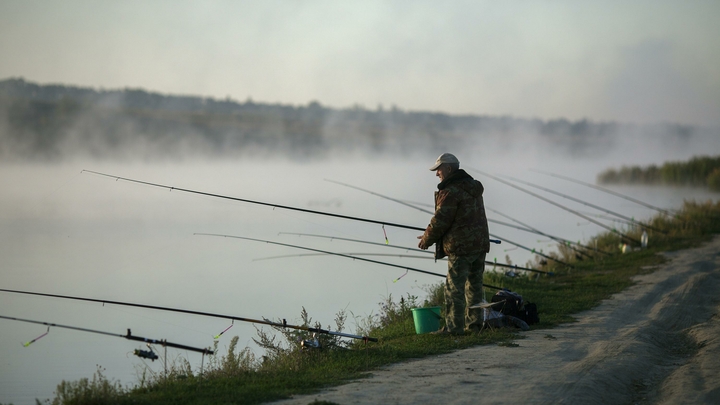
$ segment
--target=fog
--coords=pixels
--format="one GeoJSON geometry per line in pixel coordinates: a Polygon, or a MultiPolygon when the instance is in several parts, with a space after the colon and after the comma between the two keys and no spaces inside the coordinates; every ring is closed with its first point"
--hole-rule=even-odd
{"type": "Polygon", "coordinates": [[[339,108],[359,103],[373,109],[378,104],[421,110],[530,117],[608,120],[645,123],[668,121],[690,124],[719,125],[720,85],[718,78],[720,28],[714,18],[720,9],[716,1],[609,1],[597,2],[555,1],[551,6],[543,3],[399,1],[347,3],[319,0],[296,2],[279,1],[245,2],[218,0],[201,2],[181,1],[166,2],[65,0],[61,1],[5,1],[0,4],[0,78],[21,76],[47,83],[72,83],[105,88],[140,87],[175,93],[301,104],[314,100],[339,108]]]}
{"type": "MultiPolygon", "coordinates": [[[[346,330],[354,334],[357,320],[376,313],[381,299],[410,295],[424,297],[425,287],[443,279],[412,272],[394,284],[404,270],[330,256],[254,260],[305,251],[234,239],[192,235],[199,232],[225,234],[270,240],[337,252],[400,253],[378,247],[279,234],[283,232],[309,233],[385,242],[382,226],[277,209],[136,184],[87,173],[84,169],[166,185],[279,204],[424,227],[431,216],[396,203],[325,181],[329,179],[344,182],[395,198],[431,204],[438,178],[428,169],[443,149],[425,149],[405,154],[353,152],[335,149],[322,158],[295,159],[243,156],[220,159],[183,157],[176,162],[166,158],[150,164],[146,159],[99,160],[77,157],[53,163],[5,162],[0,167],[0,262],[3,288],[117,300],[256,318],[283,319],[296,324],[303,306],[322,326],[333,328],[334,314],[344,308],[350,315],[346,330]]],[[[513,175],[642,220],[655,214],[648,209],[598,191],[530,171],[537,168],[593,183],[597,172],[623,164],[645,164],[684,159],[700,154],[720,154],[720,144],[715,136],[692,135],[682,139],[665,136],[617,136],[584,150],[541,141],[535,135],[516,133],[507,142],[478,140],[470,147],[454,150],[462,165],[493,173],[513,175]]],[[[161,370],[161,364],[142,361],[131,354],[137,342],[56,328],[26,349],[20,345],[45,332],[44,326],[1,320],[0,402],[32,403],[35,398],[48,398],[60,381],[90,377],[99,363],[107,375],[126,384],[137,383],[137,369],[161,370]]],[[[0,302],[4,315],[125,334],[128,327],[137,335],[199,347],[212,346],[212,337],[230,325],[229,321],[130,308],[1,293],[0,302]]],[[[603,230],[551,205],[468,170],[485,184],[485,204],[544,231],[571,240],[585,240],[603,230]]],[[[616,187],[612,189],[665,208],[678,208],[685,199],[705,200],[719,197],[700,188],[616,187]]],[[[545,251],[554,249],[549,240],[491,223],[491,233],[545,251]]],[[[533,256],[506,243],[494,246],[487,259],[525,264],[533,256]]],[[[237,322],[219,341],[223,351],[233,335],[262,355],[253,343],[254,325],[237,322]]],[[[445,262],[385,257],[377,259],[439,273],[447,271],[445,262]]],[[[418,232],[389,227],[384,227],[391,244],[416,247],[418,232]]],[[[198,368],[201,355],[169,350],[169,357],[185,356],[198,368]]],[[[586,213],[592,209],[546,194],[559,203],[586,213]]],[[[489,218],[504,220],[489,212],[489,218]]]]}
{"type": "MultiPolygon", "coordinates": [[[[193,234],[205,232],[264,239],[337,252],[390,253],[381,247],[285,235],[280,232],[312,233],[367,240],[416,247],[418,232],[259,206],[121,181],[81,171],[91,170],[134,179],[248,199],[424,227],[431,216],[384,199],[324,181],[336,180],[402,200],[431,204],[438,180],[428,168],[443,151],[457,154],[463,167],[518,177],[641,220],[655,214],[649,209],[595,190],[531,171],[537,168],[593,183],[598,172],[624,165],[648,165],[720,153],[720,96],[717,2],[559,2],[530,4],[503,2],[292,2],[182,1],[164,2],[0,1],[0,251],[0,287],[139,303],[298,323],[302,307],[328,328],[339,310],[348,310],[347,331],[354,332],[356,321],[377,313],[378,302],[390,296],[425,295],[424,287],[443,278],[411,273],[394,283],[404,270],[330,256],[260,259],[304,252],[267,244],[193,234]]],[[[20,345],[46,332],[46,327],[0,319],[0,403],[33,404],[35,398],[49,398],[60,381],[90,377],[100,364],[108,377],[133,385],[144,370],[160,371],[162,364],[145,362],[131,354],[138,342],[57,328],[25,349],[20,345]]],[[[229,326],[229,321],[122,307],[0,293],[0,314],[123,334],[128,327],[137,335],[199,347],[211,346],[214,336],[229,326]]],[[[485,185],[485,204],[547,233],[571,240],[586,240],[604,230],[554,206],[471,171],[485,185]]],[[[685,199],[718,199],[705,189],[613,186],[615,190],[664,208],[679,208],[685,199]]],[[[491,223],[491,233],[543,251],[555,249],[546,239],[491,223]]],[[[493,246],[488,259],[524,264],[534,256],[505,243],[493,246]]],[[[252,324],[236,323],[220,340],[221,355],[233,335],[261,355],[251,338],[257,333],[252,324]]],[[[445,274],[446,263],[384,256],[382,260],[445,274]]],[[[197,368],[202,360],[198,354],[169,349],[170,358],[185,357],[197,368]]],[[[591,208],[539,192],[552,200],[590,215],[591,208]]]]}

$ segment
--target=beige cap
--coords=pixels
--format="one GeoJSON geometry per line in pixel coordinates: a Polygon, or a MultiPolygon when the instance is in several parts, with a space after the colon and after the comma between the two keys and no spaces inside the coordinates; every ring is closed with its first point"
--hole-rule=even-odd
{"type": "Polygon", "coordinates": [[[458,164],[459,166],[459,160],[452,154],[448,153],[444,153],[438,157],[435,163],[429,170],[433,171],[437,170],[440,165],[446,163],[454,164],[458,164]]]}

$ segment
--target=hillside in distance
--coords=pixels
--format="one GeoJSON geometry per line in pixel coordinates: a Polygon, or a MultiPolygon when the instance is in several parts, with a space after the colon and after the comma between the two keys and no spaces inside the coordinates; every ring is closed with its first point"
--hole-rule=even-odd
{"type": "Polygon", "coordinates": [[[135,159],[146,160],[188,158],[231,158],[241,156],[284,156],[298,159],[315,158],[334,153],[410,154],[484,147],[491,145],[505,147],[514,143],[533,142],[574,154],[595,154],[610,150],[618,137],[637,134],[668,138],[676,141],[718,130],[673,124],[639,125],[604,122],[528,119],[505,116],[454,115],[437,112],[404,111],[398,108],[370,110],[358,105],[347,108],[329,108],[315,101],[299,106],[218,99],[191,96],[165,95],[140,89],[101,90],[67,85],[42,85],[19,78],[0,80],[0,158],[6,161],[21,160],[55,161],[77,157],[92,157],[104,159],[135,159]]]}

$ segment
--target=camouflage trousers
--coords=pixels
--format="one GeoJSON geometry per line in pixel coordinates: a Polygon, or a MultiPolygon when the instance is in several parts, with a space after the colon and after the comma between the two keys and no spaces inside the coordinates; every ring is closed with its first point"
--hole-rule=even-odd
{"type": "Polygon", "coordinates": [[[448,255],[448,272],[445,285],[445,297],[446,309],[445,314],[446,330],[452,333],[461,334],[467,330],[480,329],[483,323],[483,314],[482,309],[466,309],[470,306],[481,304],[483,297],[483,282],[484,264],[486,254],[458,256],[448,255]]]}

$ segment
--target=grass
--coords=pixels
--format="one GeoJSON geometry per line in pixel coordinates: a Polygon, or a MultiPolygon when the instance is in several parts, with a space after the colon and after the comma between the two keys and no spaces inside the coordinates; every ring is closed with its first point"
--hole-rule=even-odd
{"type": "MultiPolygon", "coordinates": [[[[225,356],[211,358],[203,373],[192,369],[185,360],[174,364],[167,376],[150,376],[134,388],[122,388],[118,382],[108,381],[99,369],[93,379],[61,383],[51,404],[255,404],[316,392],[322,388],[365,377],[372,370],[382,366],[410,359],[441,354],[477,345],[496,344],[514,348],[513,340],[519,337],[513,330],[497,330],[457,337],[415,334],[411,313],[412,307],[441,305],[442,284],[429,288],[428,300],[421,303],[411,294],[396,300],[390,297],[381,302],[378,314],[362,320],[359,333],[380,338],[378,343],[349,342],[327,335],[317,336],[324,349],[303,350],[297,342],[313,338],[307,332],[294,330],[279,330],[277,336],[259,329],[256,341],[267,353],[260,359],[256,359],[250,350],[237,350],[237,337],[233,338],[229,351],[225,356]]],[[[595,307],[602,300],[632,285],[632,276],[649,272],[665,260],[658,252],[695,246],[720,232],[720,204],[686,202],[682,210],[673,217],[657,216],[649,222],[665,232],[650,232],[650,248],[642,250],[629,249],[629,253],[619,254],[620,240],[613,234],[601,234],[590,242],[613,254],[596,256],[592,259],[579,260],[572,251],[561,246],[555,256],[574,265],[572,269],[559,267],[551,263],[535,265],[556,272],[555,276],[538,276],[534,273],[528,276],[509,278],[497,273],[486,273],[486,283],[502,286],[522,294],[526,300],[537,304],[541,321],[532,329],[548,329],[560,324],[574,321],[573,314],[595,307]]],[[[342,330],[347,316],[342,310],[337,316],[335,330],[342,330]]],[[[305,325],[319,327],[303,309],[301,316],[305,325]]],[[[642,230],[634,227],[625,231],[638,238],[642,230]]],[[[549,332],[544,338],[555,339],[549,332]]]]}
{"type": "Polygon", "coordinates": [[[714,191],[720,191],[720,156],[697,156],[683,162],[666,162],[662,166],[652,165],[646,167],[636,166],[624,166],[618,170],[608,169],[598,175],[598,182],[602,184],[655,184],[701,186],[705,186],[714,191]]]}

